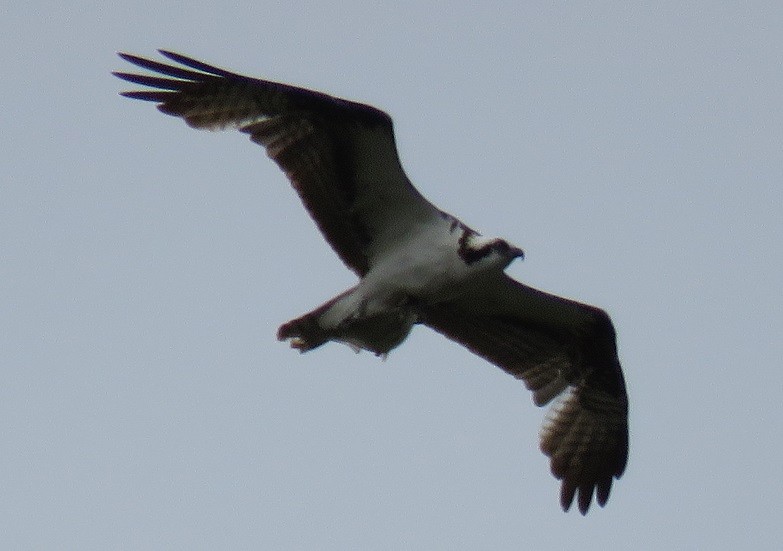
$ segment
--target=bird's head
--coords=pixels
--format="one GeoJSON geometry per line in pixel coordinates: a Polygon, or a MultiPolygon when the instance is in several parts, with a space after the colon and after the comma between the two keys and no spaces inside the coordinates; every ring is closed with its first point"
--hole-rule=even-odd
{"type": "Polygon", "coordinates": [[[524,257],[524,251],[517,247],[511,246],[507,241],[498,238],[486,240],[482,238],[477,234],[473,234],[467,239],[461,240],[459,254],[467,264],[479,263],[483,265],[494,265],[504,269],[515,259],[524,257]]]}
{"type": "Polygon", "coordinates": [[[506,241],[502,239],[495,239],[491,244],[493,251],[502,258],[507,259],[506,266],[508,264],[517,258],[524,259],[524,251],[520,248],[512,246],[506,241]]]}

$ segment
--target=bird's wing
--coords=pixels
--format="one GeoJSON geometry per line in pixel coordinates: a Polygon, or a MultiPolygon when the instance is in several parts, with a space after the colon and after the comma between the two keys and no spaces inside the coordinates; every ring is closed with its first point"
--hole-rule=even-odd
{"type": "Polygon", "coordinates": [[[324,236],[345,263],[360,276],[368,271],[376,254],[382,254],[386,245],[409,232],[411,228],[438,216],[445,216],[432,205],[411,185],[398,159],[391,118],[379,109],[298,87],[242,76],[172,52],[160,51],[163,55],[179,65],[171,65],[120,52],[122,59],[158,75],[115,72],[117,77],[150,88],[142,91],[123,92],[124,96],[158,103],[162,112],[183,118],[191,127],[211,129],[235,128],[249,134],[253,141],[265,147],[268,154],[286,174],[324,236]]]}
{"type": "Polygon", "coordinates": [[[521,284],[504,274],[489,281],[483,281],[457,300],[423,308],[422,322],[523,381],[533,393],[535,403],[540,406],[558,398],[541,431],[540,448],[550,458],[553,475],[562,480],[561,505],[567,511],[576,495],[580,511],[585,515],[595,492],[597,502],[603,507],[608,498],[613,478],[619,478],[625,469],[628,451],[628,405],[624,380],[617,355],[614,328],[607,314],[600,309],[548,294],[521,284]]]}

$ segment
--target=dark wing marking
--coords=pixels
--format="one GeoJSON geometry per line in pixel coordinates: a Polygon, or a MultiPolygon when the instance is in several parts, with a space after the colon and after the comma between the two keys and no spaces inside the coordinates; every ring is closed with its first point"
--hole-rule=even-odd
{"type": "Polygon", "coordinates": [[[120,72],[113,73],[121,79],[152,88],[148,90],[124,92],[123,96],[158,103],[162,112],[183,118],[191,127],[211,129],[237,128],[266,148],[268,154],[286,174],[324,236],[345,263],[361,276],[367,272],[376,254],[415,224],[441,213],[421,196],[409,182],[399,161],[390,116],[376,108],[289,85],[242,76],[172,52],[160,51],[165,56],[182,66],[175,66],[123,53],[118,54],[126,61],[158,74],[154,76],[120,72]]]}
{"type": "Polygon", "coordinates": [[[421,318],[424,323],[523,381],[533,393],[535,404],[543,405],[558,397],[541,431],[540,448],[550,458],[552,474],[562,480],[561,505],[567,511],[576,495],[580,511],[585,515],[595,492],[597,502],[603,507],[608,499],[613,479],[621,476],[627,463],[628,445],[628,407],[625,385],[616,350],[615,332],[607,314],[600,309],[551,295],[523,285],[504,275],[496,280],[477,285],[475,291],[455,301],[425,308],[421,318]]]}

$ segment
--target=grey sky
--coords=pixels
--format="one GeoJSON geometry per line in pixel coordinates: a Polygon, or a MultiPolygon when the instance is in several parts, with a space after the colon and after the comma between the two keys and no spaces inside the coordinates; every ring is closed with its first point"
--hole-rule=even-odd
{"type": "Polygon", "coordinates": [[[517,3],[371,5],[365,2],[118,5],[78,2],[8,5],[1,25],[0,260],[0,544],[9,549],[695,549],[780,548],[783,483],[782,342],[783,8],[777,3],[673,3],[646,9],[619,2],[518,7],[517,3]],[[351,285],[354,278],[325,244],[281,173],[259,148],[239,134],[198,132],[146,105],[116,95],[129,87],[109,73],[129,67],[114,55],[119,49],[151,57],[162,46],[238,71],[302,85],[379,106],[393,116],[404,167],[425,196],[485,234],[505,237],[528,254],[508,272],[528,284],[603,307],[614,317],[631,403],[631,456],[606,508],[565,514],[536,438],[543,415],[519,382],[424,327],[384,361],[333,344],[301,357],[274,339],[277,326],[351,285]]]}

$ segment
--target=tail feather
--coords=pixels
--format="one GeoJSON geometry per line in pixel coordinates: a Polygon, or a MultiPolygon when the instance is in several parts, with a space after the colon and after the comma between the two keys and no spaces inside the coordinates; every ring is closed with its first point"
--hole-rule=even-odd
{"type": "Polygon", "coordinates": [[[279,341],[290,340],[291,347],[297,349],[303,353],[314,349],[322,345],[334,337],[334,328],[324,327],[322,318],[339,300],[351,293],[354,289],[352,288],[331,299],[314,310],[300,317],[285,323],[278,330],[277,337],[279,341]]]}
{"type": "Polygon", "coordinates": [[[290,340],[291,347],[297,349],[303,353],[316,348],[322,345],[329,340],[329,335],[321,326],[319,322],[320,316],[323,312],[318,309],[299,318],[290,321],[280,326],[277,335],[278,341],[290,340]]]}

